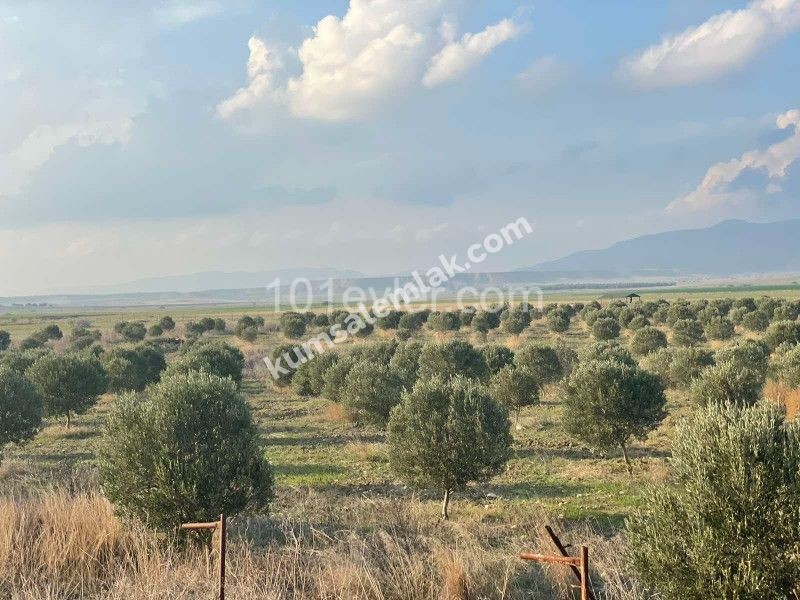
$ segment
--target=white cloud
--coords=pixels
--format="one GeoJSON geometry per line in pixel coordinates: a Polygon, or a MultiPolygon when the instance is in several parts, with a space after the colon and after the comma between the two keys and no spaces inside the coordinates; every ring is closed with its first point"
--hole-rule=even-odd
{"type": "Polygon", "coordinates": [[[570,75],[568,66],[561,62],[555,56],[546,56],[538,59],[533,62],[525,69],[516,75],[516,82],[522,87],[534,93],[545,93],[561,86],[568,80],[570,75]]]}
{"type": "MultiPolygon", "coordinates": [[[[665,210],[674,212],[704,210],[728,204],[734,204],[753,195],[753,190],[732,190],[731,185],[746,171],[764,171],[770,180],[785,178],[788,169],[800,156],[800,110],[794,109],[778,116],[776,123],[780,129],[794,128],[793,134],[786,139],[776,143],[763,150],[755,150],[747,152],[740,157],[726,162],[719,162],[709,168],[703,180],[694,191],[671,202],[665,210]]],[[[776,183],[770,182],[765,189],[765,193],[777,193],[781,189],[776,183]]]]}
{"type": "Polygon", "coordinates": [[[649,47],[637,55],[623,61],[620,68],[621,75],[638,86],[652,88],[695,84],[715,79],[745,64],[766,46],[800,27],[800,0],[753,0],[745,8],[735,11],[728,11],[714,16],[698,26],[689,28],[677,35],[665,36],[660,43],[649,47]]]}
{"type": "Polygon", "coordinates": [[[173,0],[164,3],[154,9],[153,13],[156,23],[163,27],[177,27],[220,14],[224,11],[224,5],[220,2],[213,0],[173,0]]]}
{"type": "MultiPolygon", "coordinates": [[[[476,65],[499,45],[519,35],[521,28],[510,19],[505,19],[496,24],[488,26],[481,32],[476,34],[465,33],[459,41],[452,40],[434,56],[430,66],[423,78],[423,82],[426,86],[431,87],[457,79],[476,65]]],[[[451,35],[450,31],[445,35],[451,35]]]]}
{"type": "Polygon", "coordinates": [[[275,78],[283,70],[278,51],[269,48],[263,40],[252,37],[249,43],[248,84],[218,105],[218,114],[225,118],[263,103],[271,107],[282,106],[295,116],[330,121],[340,121],[363,118],[390,100],[419,85],[424,76],[428,85],[454,78],[476,64],[496,46],[519,32],[519,28],[510,20],[503,21],[478,34],[467,34],[458,42],[454,41],[454,28],[444,17],[451,0],[351,0],[346,14],[341,18],[331,15],[321,19],[313,29],[313,35],[304,40],[296,53],[302,71],[281,84],[275,78]]]}

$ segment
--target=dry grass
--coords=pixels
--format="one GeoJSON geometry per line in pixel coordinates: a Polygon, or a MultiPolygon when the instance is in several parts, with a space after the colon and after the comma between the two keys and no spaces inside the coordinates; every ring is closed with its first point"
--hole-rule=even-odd
{"type": "MultiPolygon", "coordinates": [[[[557,567],[543,569],[515,559],[519,550],[554,551],[541,534],[542,514],[525,523],[499,529],[473,524],[469,526],[434,521],[415,502],[382,500],[353,502],[350,510],[336,514],[311,491],[291,501],[296,510],[310,510],[308,519],[255,517],[232,521],[228,561],[228,595],[238,599],[469,600],[485,598],[570,598],[572,593],[566,571],[557,567]]],[[[178,546],[136,524],[122,524],[104,498],[93,492],[69,493],[57,490],[25,498],[0,499],[0,598],[54,600],[97,598],[136,600],[174,598],[206,598],[212,596],[214,557],[209,557],[202,546],[178,546]]],[[[643,597],[632,582],[623,579],[619,539],[605,539],[584,526],[566,533],[564,538],[590,544],[598,596],[631,599],[643,597]]]]}
{"type": "Polygon", "coordinates": [[[764,389],[764,397],[772,400],[781,404],[786,408],[787,419],[793,419],[800,415],[800,389],[791,388],[782,383],[773,381],[768,381],[764,389]]]}

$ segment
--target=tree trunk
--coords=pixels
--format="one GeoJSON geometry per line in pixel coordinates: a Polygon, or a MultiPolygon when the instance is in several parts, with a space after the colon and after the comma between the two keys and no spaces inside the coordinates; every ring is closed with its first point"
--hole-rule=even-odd
{"type": "Polygon", "coordinates": [[[71,425],[71,415],[69,410],[67,410],[66,413],[66,423],[67,429],[70,429],[71,425]]]}
{"type": "Polygon", "coordinates": [[[451,490],[447,489],[444,491],[444,495],[442,505],[442,513],[441,515],[443,520],[449,520],[449,514],[448,510],[450,498],[451,490]]]}
{"type": "Polygon", "coordinates": [[[624,459],[628,470],[628,473],[631,477],[633,474],[633,470],[632,465],[629,458],[627,448],[624,442],[620,444],[623,454],[624,459]]]}

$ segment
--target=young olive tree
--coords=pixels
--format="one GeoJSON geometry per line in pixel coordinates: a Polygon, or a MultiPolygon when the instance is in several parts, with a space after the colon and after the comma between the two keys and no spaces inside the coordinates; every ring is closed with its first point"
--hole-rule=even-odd
{"type": "Polygon", "coordinates": [[[483,356],[480,352],[467,342],[456,340],[443,343],[428,343],[423,346],[419,360],[419,378],[426,379],[438,375],[446,379],[461,375],[465,377],[483,380],[488,377],[489,371],[483,356]]]}
{"type": "Polygon", "coordinates": [[[243,353],[239,349],[224,343],[211,342],[209,343],[196,343],[176,362],[169,366],[169,372],[180,372],[184,373],[193,370],[202,371],[222,377],[229,377],[238,387],[241,383],[245,361],[243,353]]]}
{"type": "Polygon", "coordinates": [[[106,375],[99,360],[91,355],[69,353],[64,355],[48,354],[38,359],[27,371],[28,378],[36,385],[43,397],[45,410],[48,415],[65,415],[67,427],[71,427],[71,417],[73,413],[82,414],[96,404],[99,395],[106,391],[107,383],[106,375]]]}
{"type": "Polygon", "coordinates": [[[595,319],[592,328],[592,334],[596,340],[607,340],[614,339],[619,337],[621,328],[617,319],[609,317],[595,319]]]}
{"type": "Polygon", "coordinates": [[[340,402],[354,414],[359,421],[385,428],[391,409],[399,403],[403,387],[403,382],[398,375],[387,366],[367,360],[363,360],[355,363],[349,371],[339,394],[340,402]]]}
{"type": "Polygon", "coordinates": [[[679,346],[695,346],[705,341],[704,329],[701,323],[694,319],[684,319],[676,321],[672,327],[672,339],[675,344],[679,346]]]}
{"type": "Polygon", "coordinates": [[[213,520],[221,511],[231,516],[247,509],[265,509],[272,498],[273,476],[248,406],[231,379],[195,370],[170,374],[148,389],[143,399],[127,394],[119,398],[107,420],[98,453],[99,476],[103,492],[122,512],[139,518],[160,531],[174,531],[181,522],[213,520]]]}
{"type": "Polygon", "coordinates": [[[659,425],[665,416],[666,399],[659,376],[638,368],[611,361],[591,361],[578,366],[565,384],[565,424],[567,431],[589,444],[600,449],[621,448],[628,472],[632,474],[632,466],[627,453],[631,439],[642,440],[659,425]]]}
{"type": "Polygon", "coordinates": [[[442,518],[448,519],[450,495],[472,482],[483,482],[500,473],[510,457],[512,441],[508,411],[490,397],[479,383],[462,377],[445,380],[439,376],[419,381],[411,391],[405,393],[400,404],[392,410],[388,426],[388,436],[390,463],[393,470],[401,479],[416,487],[438,489],[443,493],[442,518]]]}
{"type": "Polygon", "coordinates": [[[17,443],[32,438],[38,431],[41,425],[43,410],[43,401],[34,385],[22,375],[6,366],[0,366],[0,461],[2,461],[3,448],[10,443],[17,443]]]}
{"type": "Polygon", "coordinates": [[[556,382],[562,379],[564,372],[559,356],[554,349],[550,346],[539,344],[527,344],[517,351],[514,357],[514,364],[518,367],[532,374],[542,386],[556,382]]]}
{"type": "Polygon", "coordinates": [[[647,490],[640,510],[627,522],[630,561],[644,584],[663,600],[701,600],[721,598],[735,598],[745,600],[776,600],[795,597],[800,574],[800,421],[787,422],[781,408],[765,401],[751,408],[737,408],[731,405],[710,405],[698,411],[678,426],[672,450],[673,485],[653,485],[647,490]]]}
{"type": "Polygon", "coordinates": [[[540,397],[540,385],[535,376],[525,369],[509,364],[501,369],[491,377],[489,384],[489,393],[493,399],[515,413],[517,419],[522,408],[538,404],[540,397]]]}
{"type": "Polygon", "coordinates": [[[487,344],[479,348],[479,349],[484,358],[490,373],[490,375],[494,375],[504,367],[513,363],[514,359],[514,352],[506,346],[499,344],[487,344]]]}
{"type": "Polygon", "coordinates": [[[644,356],[652,353],[662,348],[667,347],[667,337],[665,333],[659,329],[651,326],[645,326],[635,331],[630,344],[631,352],[638,356],[644,356]]]}
{"type": "Polygon", "coordinates": [[[700,406],[718,405],[753,406],[760,398],[764,382],[763,376],[756,369],[744,368],[732,361],[728,360],[706,368],[691,384],[690,396],[694,403],[700,406]]]}
{"type": "Polygon", "coordinates": [[[100,359],[108,379],[108,390],[113,392],[130,391],[142,391],[148,384],[158,381],[162,372],[167,368],[164,353],[153,344],[146,343],[132,348],[115,347],[102,355],[100,359]]]}

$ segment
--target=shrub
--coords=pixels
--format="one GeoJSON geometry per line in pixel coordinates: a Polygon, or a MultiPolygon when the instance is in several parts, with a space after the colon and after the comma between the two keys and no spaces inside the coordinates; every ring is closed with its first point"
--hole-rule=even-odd
{"type": "Polygon", "coordinates": [[[341,398],[341,391],[345,383],[350,370],[359,360],[349,355],[345,355],[339,360],[325,371],[324,376],[324,384],[322,394],[324,397],[335,402],[339,402],[341,398]]]}
{"type": "Polygon", "coordinates": [[[34,336],[30,336],[30,337],[23,339],[19,346],[21,350],[25,351],[44,347],[45,342],[38,337],[34,336]]]}
{"type": "Polygon", "coordinates": [[[664,384],[670,387],[687,388],[696,377],[707,367],[714,364],[714,355],[709,351],[692,347],[684,348],[665,348],[645,357],[642,366],[648,370],[656,373],[661,377],[664,384]]]}
{"type": "Polygon", "coordinates": [[[147,336],[152,337],[158,337],[162,336],[164,332],[162,327],[158,324],[154,324],[148,328],[147,332],[147,336]]]}
{"type": "Polygon", "coordinates": [[[107,420],[98,453],[99,475],[104,494],[126,514],[132,515],[163,531],[174,531],[181,522],[214,520],[222,512],[232,516],[248,508],[265,509],[272,497],[273,478],[246,401],[238,392],[233,381],[203,372],[190,371],[182,373],[174,373],[150,388],[142,400],[128,394],[119,398],[107,420]]]}
{"type": "Polygon", "coordinates": [[[3,448],[10,443],[17,443],[32,438],[38,431],[42,421],[43,405],[42,399],[34,385],[22,375],[5,366],[0,366],[0,461],[2,461],[3,448]]]}
{"type": "Polygon", "coordinates": [[[140,322],[128,322],[124,321],[116,324],[114,327],[114,331],[122,336],[125,340],[135,342],[141,341],[145,338],[147,331],[145,325],[140,322]]]}
{"type": "Polygon", "coordinates": [[[562,372],[562,379],[569,376],[577,365],[579,360],[577,352],[562,341],[557,341],[552,347],[557,356],[562,372]]]}
{"type": "Polygon", "coordinates": [[[571,316],[570,312],[563,307],[559,307],[559,308],[551,312],[547,316],[547,325],[549,330],[556,333],[561,333],[566,331],[569,329],[571,316]]]}
{"type": "Polygon", "coordinates": [[[498,312],[482,310],[476,313],[472,319],[471,326],[477,332],[485,333],[500,326],[500,317],[498,312]]]}
{"type": "Polygon", "coordinates": [[[643,315],[636,315],[629,321],[627,325],[628,329],[633,331],[637,331],[641,329],[650,325],[649,320],[643,315]]]}
{"type": "Polygon", "coordinates": [[[219,333],[224,333],[227,329],[227,324],[224,319],[216,318],[214,321],[213,330],[219,333]]]}
{"type": "Polygon", "coordinates": [[[733,322],[726,317],[716,316],[708,320],[705,326],[705,332],[708,338],[714,340],[727,340],[732,338],[735,333],[735,327],[733,322]]]}
{"type": "Polygon", "coordinates": [[[52,324],[42,329],[41,331],[34,335],[41,338],[43,340],[59,340],[63,338],[63,333],[58,325],[52,324]]]}
{"type": "Polygon", "coordinates": [[[529,344],[524,346],[516,352],[514,359],[514,363],[517,367],[530,373],[536,378],[541,386],[556,382],[563,378],[564,372],[558,355],[553,347],[540,344],[529,344]]]}
{"type": "Polygon", "coordinates": [[[770,321],[770,316],[764,312],[759,310],[758,310],[744,314],[742,318],[741,323],[746,329],[757,332],[765,331],[769,325],[770,321]]]}
{"type": "Polygon", "coordinates": [[[328,369],[337,363],[339,359],[339,354],[334,351],[329,351],[314,356],[305,362],[296,370],[292,380],[292,385],[299,395],[308,396],[318,396],[322,394],[325,382],[325,375],[328,369]]]}
{"type": "Polygon", "coordinates": [[[535,376],[524,369],[518,368],[510,364],[501,369],[491,377],[489,384],[489,393],[494,400],[519,415],[520,410],[524,407],[535,405],[539,402],[540,392],[540,385],[535,376]]]}
{"type": "Polygon", "coordinates": [[[638,356],[643,356],[654,352],[662,348],[667,347],[667,336],[660,330],[654,327],[646,326],[637,330],[633,336],[630,344],[631,352],[638,356]]]}
{"type": "Polygon", "coordinates": [[[404,387],[410,390],[417,381],[419,369],[419,358],[422,350],[423,344],[419,342],[412,341],[408,341],[398,345],[390,361],[389,366],[394,373],[399,377],[404,387]]]}
{"type": "Polygon", "coordinates": [[[775,377],[787,385],[793,388],[800,388],[800,345],[794,345],[787,348],[784,352],[778,353],[776,352],[771,369],[775,377]]]}
{"type": "Polygon", "coordinates": [[[530,325],[531,321],[531,316],[529,311],[518,308],[516,308],[509,311],[505,319],[502,324],[503,330],[512,335],[518,335],[530,325]]]}
{"type": "Polygon", "coordinates": [[[683,319],[676,321],[672,327],[672,339],[675,344],[681,346],[695,346],[701,343],[705,340],[703,325],[699,321],[692,319],[683,319]]]}
{"type": "Polygon", "coordinates": [[[238,386],[241,382],[245,362],[244,356],[240,350],[225,343],[210,342],[208,343],[198,343],[191,347],[183,357],[169,367],[169,371],[183,373],[190,371],[203,371],[224,378],[228,377],[238,386]]]}
{"type": "Polygon", "coordinates": [[[39,348],[35,349],[10,351],[3,354],[0,358],[0,366],[6,366],[12,370],[20,374],[25,374],[28,369],[40,358],[52,353],[52,350],[45,348],[39,348]]]}
{"type": "Polygon", "coordinates": [[[461,376],[482,380],[488,378],[488,368],[482,354],[467,342],[456,340],[443,343],[435,343],[431,342],[424,345],[420,354],[419,362],[420,366],[419,375],[420,379],[428,379],[437,375],[445,379],[461,376]]]}
{"type": "Polygon", "coordinates": [[[280,319],[280,327],[286,337],[292,339],[296,339],[301,337],[305,334],[306,328],[306,322],[302,315],[295,313],[284,313],[280,319]]]}
{"type": "Polygon", "coordinates": [[[437,489],[443,492],[442,517],[447,520],[450,496],[453,491],[463,489],[469,482],[483,482],[500,473],[510,457],[512,440],[507,410],[493,400],[478,383],[459,376],[448,381],[438,377],[419,381],[411,391],[404,394],[401,403],[393,409],[388,426],[388,441],[391,468],[399,477],[415,487],[437,489]]]}
{"type": "Polygon", "coordinates": [[[105,353],[100,359],[107,376],[109,391],[117,392],[126,391],[142,391],[146,386],[159,380],[162,371],[166,369],[166,363],[164,353],[154,345],[149,343],[130,348],[116,347],[105,353]]]}
{"type": "Polygon", "coordinates": [[[800,422],[786,423],[781,409],[769,402],[741,410],[731,406],[709,406],[679,425],[673,445],[673,464],[675,485],[649,487],[639,510],[628,522],[629,558],[644,584],[666,600],[724,598],[775,600],[794,597],[800,577],[800,484],[800,422]]]}
{"type": "Polygon", "coordinates": [[[479,349],[483,356],[489,370],[490,375],[494,375],[504,367],[513,363],[514,359],[514,352],[506,346],[499,344],[486,344],[479,349]]]}
{"type": "Polygon", "coordinates": [[[628,455],[628,447],[631,439],[643,440],[647,434],[658,426],[666,415],[664,409],[666,400],[659,377],[641,369],[612,361],[591,361],[578,366],[565,385],[565,425],[568,432],[589,444],[600,449],[621,448],[629,473],[633,470],[628,455]]]}
{"type": "Polygon", "coordinates": [[[366,360],[386,366],[388,366],[398,346],[396,341],[393,340],[389,341],[383,341],[370,343],[360,344],[351,347],[350,355],[357,360],[366,360]]]}
{"type": "Polygon", "coordinates": [[[398,322],[398,329],[405,330],[405,331],[414,332],[419,330],[425,322],[426,318],[421,312],[409,312],[402,315],[398,322]]]}
{"type": "Polygon", "coordinates": [[[398,328],[400,321],[404,314],[402,311],[396,310],[390,310],[383,316],[378,318],[376,322],[377,327],[384,330],[393,330],[398,328]]]}
{"type": "Polygon", "coordinates": [[[683,301],[675,301],[677,302],[670,306],[667,311],[666,322],[670,327],[674,327],[675,323],[681,320],[692,320],[696,319],[696,315],[690,306],[683,301]]]}
{"type": "Polygon", "coordinates": [[[176,325],[174,320],[169,316],[165,316],[160,319],[159,324],[163,331],[170,331],[174,330],[176,325]]]}
{"type": "Polygon", "coordinates": [[[615,319],[606,317],[595,320],[592,326],[592,334],[596,340],[609,340],[619,337],[620,331],[620,323],[615,319]]]}
{"type": "Polygon", "coordinates": [[[737,406],[752,406],[759,400],[764,382],[763,376],[754,369],[748,368],[743,368],[732,361],[726,361],[706,368],[691,384],[690,396],[694,403],[701,406],[730,404],[737,406]]]}
{"type": "Polygon", "coordinates": [[[339,394],[339,400],[346,407],[361,421],[378,426],[384,427],[388,421],[391,409],[399,403],[403,387],[403,383],[399,376],[387,366],[363,360],[354,364],[349,370],[339,394]]]}
{"type": "Polygon", "coordinates": [[[457,331],[460,327],[461,323],[459,315],[457,313],[449,312],[434,312],[428,317],[427,324],[430,329],[434,331],[457,331]]]}
{"type": "Polygon", "coordinates": [[[243,329],[238,332],[238,337],[243,340],[252,343],[256,341],[258,337],[258,328],[254,326],[250,326],[243,329]]]}
{"type": "Polygon", "coordinates": [[[580,363],[592,361],[603,361],[612,360],[630,366],[636,366],[636,361],[628,350],[617,342],[618,341],[603,341],[590,343],[580,349],[578,355],[580,363]]]}
{"type": "Polygon", "coordinates": [[[475,316],[477,312],[475,308],[471,306],[467,306],[459,312],[459,317],[461,321],[461,325],[466,327],[470,327],[475,316]]]}
{"type": "Polygon", "coordinates": [[[9,332],[4,330],[0,330],[0,351],[4,351],[8,349],[11,343],[11,337],[9,332]]]}
{"type": "Polygon", "coordinates": [[[777,348],[781,343],[788,342],[794,344],[800,343],[800,322],[794,321],[777,321],[768,327],[764,340],[772,349],[777,348]]]}
{"type": "Polygon", "coordinates": [[[314,318],[312,324],[318,327],[329,327],[331,323],[328,316],[324,313],[318,313],[314,318]]]}
{"type": "Polygon", "coordinates": [[[45,410],[48,415],[65,415],[67,427],[71,427],[71,413],[81,414],[96,404],[99,395],[105,392],[107,384],[106,375],[98,359],[92,356],[80,354],[47,354],[36,360],[26,373],[29,378],[37,387],[43,398],[45,410]]]}
{"type": "Polygon", "coordinates": [[[732,362],[735,368],[743,370],[748,369],[752,371],[759,381],[763,384],[765,381],[769,366],[769,361],[770,355],[769,348],[763,341],[747,340],[719,351],[715,355],[715,362],[719,363],[726,362],[732,362]]]}

